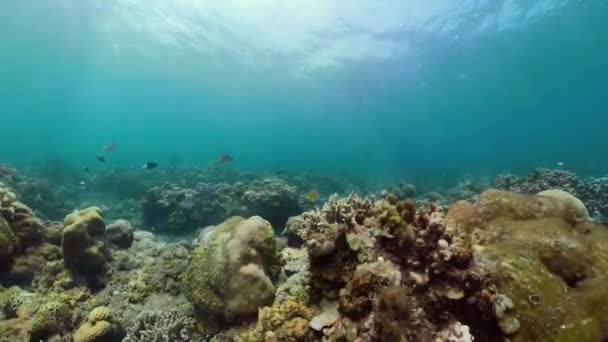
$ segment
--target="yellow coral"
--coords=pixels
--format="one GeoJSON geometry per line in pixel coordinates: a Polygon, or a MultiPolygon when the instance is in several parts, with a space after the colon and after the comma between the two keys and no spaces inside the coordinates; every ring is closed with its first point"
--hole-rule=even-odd
{"type": "Polygon", "coordinates": [[[74,335],[74,342],[96,342],[110,340],[119,336],[118,328],[113,324],[113,315],[110,309],[104,306],[99,306],[91,311],[86,322],[78,328],[74,335]]]}
{"type": "Polygon", "coordinates": [[[113,328],[111,323],[106,321],[100,321],[92,324],[92,323],[87,322],[78,329],[74,335],[74,342],[90,342],[101,341],[103,337],[108,335],[112,333],[113,328]]]}
{"type": "Polygon", "coordinates": [[[112,316],[113,316],[111,311],[108,307],[104,306],[99,306],[91,311],[88,317],[88,322],[95,323],[95,322],[104,321],[112,321],[112,316]]]}
{"type": "Polygon", "coordinates": [[[313,316],[313,311],[306,304],[289,295],[282,303],[276,303],[271,307],[265,307],[260,309],[258,313],[258,321],[255,327],[251,330],[240,335],[239,339],[243,341],[263,341],[267,342],[276,341],[292,342],[299,341],[305,341],[310,339],[311,331],[309,327],[309,323],[313,316]]]}

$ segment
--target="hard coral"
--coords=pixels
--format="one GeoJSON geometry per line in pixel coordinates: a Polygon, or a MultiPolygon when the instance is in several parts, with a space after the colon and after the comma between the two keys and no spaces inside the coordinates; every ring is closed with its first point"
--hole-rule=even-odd
{"type": "Polygon", "coordinates": [[[83,210],[74,212],[66,217],[64,223],[64,228],[62,234],[62,250],[64,262],[68,268],[72,269],[86,278],[89,286],[96,288],[105,286],[107,280],[108,262],[111,256],[105,244],[105,225],[100,208],[92,207],[83,210]]]}
{"type": "Polygon", "coordinates": [[[124,342],[180,342],[201,341],[204,340],[198,330],[196,322],[193,318],[187,316],[183,316],[176,312],[168,311],[145,311],[138,315],[134,324],[128,328],[124,342]]]}
{"type": "Polygon", "coordinates": [[[30,208],[18,200],[16,195],[0,182],[0,214],[9,224],[13,233],[16,238],[16,253],[22,253],[29,247],[37,245],[42,241],[43,235],[43,225],[30,208]]]}
{"type": "Polygon", "coordinates": [[[272,341],[295,342],[316,341],[315,336],[309,328],[309,323],[313,317],[313,311],[304,303],[293,297],[286,297],[284,301],[280,303],[276,303],[270,307],[264,307],[259,310],[257,324],[249,331],[243,333],[233,340],[240,341],[272,341]]]}
{"type": "Polygon", "coordinates": [[[123,340],[124,334],[123,330],[114,317],[110,309],[104,306],[100,306],[91,311],[85,323],[78,328],[74,334],[74,342],[110,342],[114,341],[119,342],[123,340]]]}
{"type": "Polygon", "coordinates": [[[199,245],[194,252],[188,267],[181,280],[182,288],[187,298],[201,311],[224,318],[230,319],[255,315],[259,307],[272,303],[275,290],[273,282],[278,276],[280,266],[274,233],[269,223],[259,217],[252,217],[248,219],[233,217],[214,229],[207,242],[199,245]]]}
{"type": "Polygon", "coordinates": [[[579,198],[583,201],[588,209],[591,216],[606,220],[608,217],[608,177],[595,178],[595,177],[580,179],[572,172],[565,170],[536,169],[531,174],[521,177],[513,175],[499,175],[494,182],[494,187],[499,189],[530,194],[536,194],[542,191],[553,189],[559,189],[579,198]]]}
{"type": "Polygon", "coordinates": [[[478,268],[492,275],[497,289],[491,310],[498,328],[513,341],[597,341],[605,337],[608,311],[605,305],[608,293],[603,285],[608,268],[608,259],[604,247],[608,240],[608,231],[592,222],[579,220],[581,211],[580,203],[569,196],[526,195],[490,190],[482,194],[476,206],[463,215],[462,204],[452,208],[459,214],[448,213],[450,225],[467,226],[474,239],[474,261],[478,268]]]}
{"type": "MultiPolygon", "coordinates": [[[[436,338],[450,322],[457,321],[467,323],[485,316],[491,306],[493,289],[490,277],[476,268],[472,262],[473,252],[470,237],[461,227],[446,229],[443,213],[435,206],[416,210],[413,201],[402,201],[387,193],[383,199],[375,201],[352,195],[345,199],[332,198],[320,209],[308,212],[290,221],[286,232],[299,235],[309,253],[313,303],[323,297],[327,300],[338,300],[340,317],[334,324],[323,329],[324,334],[331,339],[413,339],[420,337],[436,338]]],[[[480,335],[497,337],[496,331],[480,331],[480,335]]]]}

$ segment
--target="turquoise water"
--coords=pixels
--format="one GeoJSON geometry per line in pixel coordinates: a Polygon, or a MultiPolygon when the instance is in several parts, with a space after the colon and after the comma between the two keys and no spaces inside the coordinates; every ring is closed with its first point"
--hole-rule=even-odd
{"type": "Polygon", "coordinates": [[[608,120],[605,80],[608,75],[608,2],[600,0],[574,1],[377,1],[266,1],[6,0],[0,8],[0,110],[2,121],[0,136],[0,161],[18,164],[61,159],[78,166],[96,166],[95,155],[103,153],[102,146],[114,140],[119,147],[108,156],[107,167],[140,165],[151,159],[163,165],[175,154],[187,164],[206,165],[225,152],[232,154],[238,168],[310,170],[329,174],[350,173],[376,177],[439,177],[517,171],[564,162],[568,168],[584,174],[605,174],[608,168],[606,131],[608,120]]]}

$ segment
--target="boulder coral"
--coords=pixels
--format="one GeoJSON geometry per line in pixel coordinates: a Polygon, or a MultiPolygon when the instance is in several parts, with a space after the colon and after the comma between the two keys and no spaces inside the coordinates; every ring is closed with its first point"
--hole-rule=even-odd
{"type": "Polygon", "coordinates": [[[92,310],[89,314],[85,323],[78,328],[74,334],[74,342],[120,342],[125,335],[124,330],[116,320],[113,314],[109,308],[104,306],[100,306],[92,310]]]}
{"type": "Polygon", "coordinates": [[[181,277],[182,289],[189,300],[201,311],[227,320],[254,316],[257,312],[258,308],[265,305],[272,304],[275,292],[274,282],[278,277],[280,270],[280,262],[276,245],[276,240],[271,224],[260,217],[255,216],[248,219],[240,217],[234,217],[214,228],[207,241],[197,246],[189,263],[187,270],[181,277]]]}
{"type": "Polygon", "coordinates": [[[85,278],[91,287],[96,288],[105,286],[107,280],[108,262],[111,257],[110,253],[105,244],[105,225],[101,210],[96,207],[91,207],[83,210],[77,211],[67,216],[64,221],[64,227],[62,233],[62,252],[64,261],[66,266],[85,278]]]}
{"type": "Polygon", "coordinates": [[[465,227],[473,238],[474,260],[477,267],[491,274],[497,289],[492,310],[499,329],[513,341],[600,341],[608,336],[608,305],[608,291],[605,286],[608,269],[608,254],[605,247],[608,242],[608,229],[589,221],[581,201],[563,192],[534,195],[527,195],[495,190],[489,190],[481,195],[477,204],[455,203],[449,211],[447,217],[447,229],[456,229],[465,227]]]}

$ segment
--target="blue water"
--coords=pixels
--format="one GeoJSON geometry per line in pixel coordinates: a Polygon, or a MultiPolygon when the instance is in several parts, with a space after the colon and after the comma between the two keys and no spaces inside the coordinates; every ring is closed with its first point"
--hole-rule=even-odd
{"type": "Polygon", "coordinates": [[[0,161],[18,164],[61,159],[78,166],[94,165],[103,145],[114,140],[119,146],[108,158],[108,167],[139,165],[150,159],[162,164],[175,154],[187,164],[206,165],[224,152],[235,156],[235,165],[244,169],[275,169],[310,170],[328,174],[349,173],[375,177],[439,177],[517,171],[564,162],[568,168],[584,174],[605,174],[608,169],[606,129],[608,125],[608,98],[605,86],[608,75],[608,3],[604,0],[559,1],[387,0],[231,1],[91,0],[5,0],[0,7],[0,161]]]}

